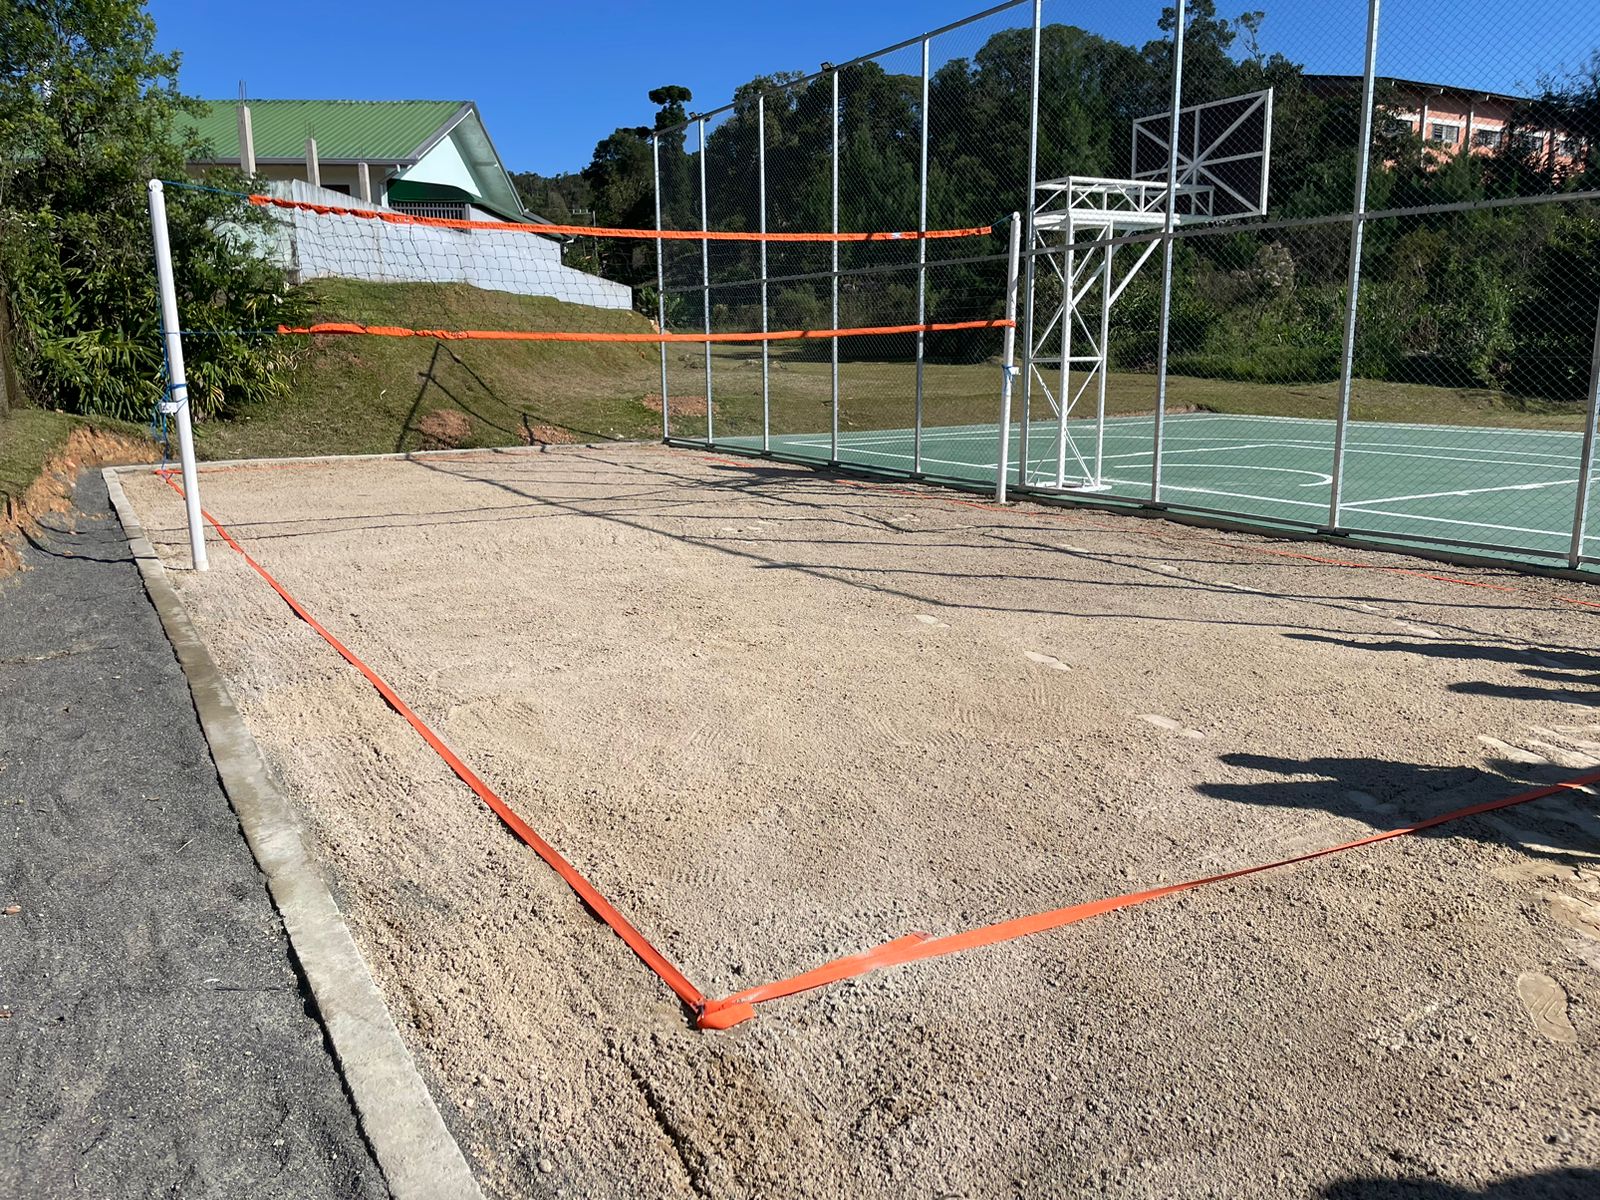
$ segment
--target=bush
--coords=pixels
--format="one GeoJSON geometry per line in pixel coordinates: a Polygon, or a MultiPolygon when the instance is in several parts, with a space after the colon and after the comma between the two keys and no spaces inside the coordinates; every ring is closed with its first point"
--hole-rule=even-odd
{"type": "MultiPolygon", "coordinates": [[[[129,180],[130,195],[110,197],[99,210],[61,213],[47,209],[28,215],[0,209],[0,269],[17,329],[16,364],[34,395],[61,411],[139,421],[147,417],[162,394],[165,373],[153,255],[143,187],[129,180]]],[[[238,406],[282,397],[297,347],[289,340],[256,331],[298,321],[307,308],[300,294],[287,288],[282,274],[252,253],[240,234],[221,231],[218,222],[226,206],[229,224],[265,221],[263,214],[235,212],[229,199],[204,193],[173,193],[167,206],[181,318],[187,327],[211,332],[185,337],[185,358],[193,414],[198,420],[225,415],[238,406]]]]}
{"type": "Polygon", "coordinates": [[[1257,347],[1246,353],[1226,352],[1203,352],[1174,355],[1169,358],[1169,374],[1245,382],[1281,384],[1326,382],[1338,377],[1339,356],[1336,349],[1287,345],[1257,347]]]}
{"type": "MultiPolygon", "coordinates": [[[[1160,293],[1156,287],[1129,289],[1112,310],[1110,329],[1110,357],[1114,369],[1139,370],[1155,367],[1159,352],[1160,293]]],[[[1169,330],[1169,358],[1202,352],[1211,339],[1219,321],[1216,310],[1210,303],[1174,285],[1169,330]]]]}
{"type": "MultiPolygon", "coordinates": [[[[186,155],[175,134],[176,118],[200,107],[176,91],[177,56],[154,53],[154,24],[135,0],[45,0],[0,9],[0,277],[15,328],[15,364],[34,397],[63,411],[139,419],[149,414],[163,391],[162,349],[146,197],[147,179],[182,177],[186,155]]],[[[266,219],[227,197],[189,190],[171,194],[168,209],[181,318],[191,328],[226,331],[270,329],[301,316],[304,307],[277,272],[251,253],[247,240],[250,223],[266,219]]],[[[218,415],[234,405],[281,396],[292,349],[284,339],[251,333],[221,332],[185,339],[191,399],[196,417],[218,415]]],[[[237,176],[225,185],[244,190],[237,176]]]]}

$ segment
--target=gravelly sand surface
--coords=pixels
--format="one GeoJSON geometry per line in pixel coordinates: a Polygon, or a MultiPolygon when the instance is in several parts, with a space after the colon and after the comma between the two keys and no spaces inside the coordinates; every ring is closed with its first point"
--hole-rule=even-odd
{"type": "MultiPolygon", "coordinates": [[[[1450,586],[1413,559],[1303,547],[1085,511],[956,504],[948,492],[875,486],[660,447],[611,447],[215,470],[203,479],[207,507],[708,993],[723,994],[919,928],[933,933],[1288,856],[1600,766],[1600,613],[1557,598],[1600,600],[1600,588],[1475,570],[1445,573],[1511,590],[1450,586]],[[1287,548],[1419,572],[1348,570],[1262,552],[1287,548]]],[[[209,575],[175,577],[256,736],[313,829],[360,941],[461,1142],[496,1194],[777,1196],[1594,1195],[1600,1181],[1600,818],[1593,793],[1569,795],[972,953],[894,970],[775,1004],[728,1033],[696,1033],[671,995],[235,555],[219,547],[209,575]]],[[[126,481],[153,540],[182,563],[181,508],[166,486],[144,475],[126,481]]]]}

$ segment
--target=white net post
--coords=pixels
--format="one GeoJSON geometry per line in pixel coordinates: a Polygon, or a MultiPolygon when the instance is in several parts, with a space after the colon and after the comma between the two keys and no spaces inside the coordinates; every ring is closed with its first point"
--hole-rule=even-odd
{"type": "MultiPolygon", "coordinates": [[[[763,236],[759,248],[761,333],[769,333],[770,319],[768,280],[767,203],[765,91],[757,95],[758,202],[760,232],[763,236]]],[[[764,339],[761,345],[762,453],[770,453],[771,426],[770,343],[764,339]]]]}
{"type": "Polygon", "coordinates": [[[1162,244],[1163,260],[1158,330],[1157,373],[1157,392],[1153,422],[1151,488],[1151,503],[1160,503],[1170,345],[1174,243],[1173,236],[1177,212],[1177,178],[1181,120],[1186,9],[1185,0],[1174,0],[1174,19],[1170,116],[1162,244]]]}
{"type": "MultiPolygon", "coordinates": [[[[712,344],[710,338],[712,327],[709,239],[701,238],[701,289],[703,322],[706,339],[704,346],[706,441],[709,446],[715,442],[712,344]]],[[[699,154],[699,202],[702,234],[709,231],[707,200],[707,178],[706,174],[707,140],[705,117],[697,120],[699,154]]]]}
{"type": "Polygon", "coordinates": [[[1594,345],[1591,361],[1585,427],[1580,455],[1577,485],[1577,496],[1568,561],[1569,568],[1578,569],[1586,559],[1588,515],[1596,466],[1596,444],[1600,431],[1600,311],[1597,311],[1594,345]]]}
{"type": "Polygon", "coordinates": [[[1016,328],[1022,222],[1020,213],[1014,211],[1010,216],[1005,314],[1007,322],[1003,336],[1001,404],[998,428],[995,493],[996,503],[1007,503],[1007,494],[1012,416],[1012,393],[1017,370],[1015,360],[1016,328]]]}
{"type": "MultiPolygon", "coordinates": [[[[657,334],[666,334],[665,284],[663,240],[659,236],[662,229],[662,181],[660,159],[660,134],[658,130],[651,138],[653,172],[655,229],[658,235],[655,242],[657,313],[657,334]]],[[[666,342],[659,344],[659,368],[663,441],[668,441],[672,437],[668,388],[668,354],[666,342]]]]}
{"type": "MultiPolygon", "coordinates": [[[[837,238],[839,231],[839,187],[840,95],[839,72],[835,67],[831,74],[831,232],[835,235],[831,247],[831,304],[830,329],[839,329],[839,245],[837,238]]],[[[840,400],[839,375],[839,345],[836,335],[830,343],[831,374],[830,437],[829,464],[837,464],[839,457],[840,400]]]]}
{"type": "Polygon", "coordinates": [[[206,571],[208,565],[193,443],[192,426],[163,188],[161,180],[151,179],[148,185],[148,198],[157,275],[163,341],[168,374],[167,389],[160,403],[162,412],[174,418],[177,429],[192,566],[197,571],[206,571]]]}
{"type": "Polygon", "coordinates": [[[1350,234],[1338,401],[1330,477],[1329,530],[1337,530],[1340,524],[1346,450],[1354,375],[1354,362],[1372,137],[1375,110],[1376,62],[1380,15],[1380,0],[1369,0],[1369,10],[1362,93],[1362,110],[1356,179],[1350,234]]]}

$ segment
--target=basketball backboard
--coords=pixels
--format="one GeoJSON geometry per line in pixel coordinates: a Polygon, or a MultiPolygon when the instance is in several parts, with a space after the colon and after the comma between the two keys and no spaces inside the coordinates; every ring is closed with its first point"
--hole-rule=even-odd
{"type": "MultiPolygon", "coordinates": [[[[1190,219],[1228,219],[1262,215],[1266,211],[1270,161],[1273,93],[1270,89],[1182,108],[1179,112],[1177,184],[1194,186],[1197,191],[1179,195],[1180,215],[1190,219]]],[[[1133,127],[1132,179],[1165,182],[1168,170],[1171,115],[1165,112],[1136,120],[1133,127]]]]}

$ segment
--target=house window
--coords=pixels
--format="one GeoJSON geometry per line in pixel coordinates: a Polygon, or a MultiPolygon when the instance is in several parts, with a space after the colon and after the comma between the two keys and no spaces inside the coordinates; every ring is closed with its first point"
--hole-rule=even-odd
{"type": "Polygon", "coordinates": [[[438,200],[397,200],[391,202],[391,207],[397,211],[414,216],[429,218],[455,220],[464,220],[467,216],[467,206],[465,202],[438,200]]]}
{"type": "Polygon", "coordinates": [[[1498,149],[1502,143],[1503,137],[1503,130],[1496,128],[1482,128],[1474,131],[1473,144],[1476,147],[1491,149],[1498,149]]]}
{"type": "Polygon", "coordinates": [[[1513,147],[1520,153],[1530,155],[1542,152],[1545,144],[1545,134],[1541,132],[1529,132],[1525,131],[1515,134],[1513,141],[1513,147]]]}
{"type": "Polygon", "coordinates": [[[1431,124],[1429,139],[1432,143],[1450,146],[1455,145],[1458,139],[1458,127],[1451,124],[1435,122],[1431,124]]]}
{"type": "Polygon", "coordinates": [[[1557,143],[1557,153],[1566,158],[1575,160],[1581,157],[1581,145],[1578,138],[1570,136],[1562,136],[1557,143]]]}

